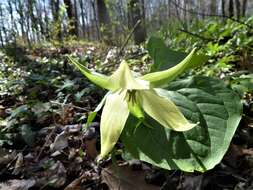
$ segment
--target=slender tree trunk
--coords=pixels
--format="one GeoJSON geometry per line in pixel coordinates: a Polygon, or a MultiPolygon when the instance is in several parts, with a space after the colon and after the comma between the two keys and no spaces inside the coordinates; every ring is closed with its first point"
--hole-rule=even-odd
{"type": "Polygon", "coordinates": [[[77,4],[76,0],[74,0],[74,31],[76,36],[79,37],[79,22],[78,13],[77,4]]]}
{"type": "Polygon", "coordinates": [[[239,20],[241,16],[241,5],[240,0],[234,0],[235,4],[236,14],[236,18],[239,20]]]}
{"type": "Polygon", "coordinates": [[[62,26],[60,20],[59,12],[60,8],[60,0],[50,0],[51,2],[51,8],[53,17],[54,27],[55,31],[53,31],[57,38],[57,39],[61,41],[62,39],[62,26]]]}
{"type": "Polygon", "coordinates": [[[217,0],[211,0],[210,3],[210,14],[216,15],[217,5],[217,0]]]}
{"type": "Polygon", "coordinates": [[[64,3],[66,6],[67,13],[69,21],[69,33],[74,36],[78,36],[78,31],[76,22],[77,22],[76,18],[75,17],[75,12],[73,6],[71,2],[71,0],[64,0],[64,3]]]}
{"type": "Polygon", "coordinates": [[[84,9],[83,0],[80,0],[80,5],[81,13],[82,27],[82,32],[84,39],[86,36],[86,27],[85,16],[84,9]]]}
{"type": "Polygon", "coordinates": [[[142,18],[141,10],[141,6],[139,0],[130,0],[128,4],[128,10],[130,17],[130,22],[129,26],[130,25],[132,29],[133,28],[139,20],[140,21],[142,22],[135,28],[134,35],[134,40],[135,44],[140,44],[145,41],[146,37],[146,30],[143,22],[144,22],[142,18]]]}
{"type": "Polygon", "coordinates": [[[221,0],[221,6],[222,16],[226,17],[224,16],[226,16],[225,5],[225,0],[221,0]]]}
{"type": "MultiPolygon", "coordinates": [[[[95,31],[92,29],[94,28],[92,24],[91,32],[94,33],[96,32],[97,36],[96,36],[99,41],[101,38],[99,27],[99,23],[97,19],[98,18],[96,10],[96,6],[94,1],[92,1],[91,4],[93,11],[93,17],[95,25],[95,30],[97,31],[95,31]]],[[[92,16],[91,17],[92,19],[92,16]]]]}
{"type": "Polygon", "coordinates": [[[229,0],[228,12],[228,16],[232,18],[233,16],[234,18],[234,5],[233,0],[229,0]]]}
{"type": "Polygon", "coordinates": [[[248,1],[247,0],[243,0],[242,3],[242,16],[244,16],[245,18],[246,14],[247,7],[248,1]]]}
{"type": "Polygon", "coordinates": [[[0,34],[1,45],[3,48],[4,44],[4,36],[3,38],[4,32],[3,33],[4,29],[5,26],[3,20],[2,5],[1,3],[0,6],[0,19],[1,21],[0,34]]]}
{"type": "Polygon", "coordinates": [[[22,39],[26,39],[25,27],[24,14],[24,6],[21,1],[22,0],[18,0],[15,5],[16,11],[18,14],[20,18],[19,17],[19,22],[21,30],[22,39]]]}
{"type": "Polygon", "coordinates": [[[96,0],[97,12],[98,19],[100,32],[101,34],[102,39],[108,44],[110,44],[112,43],[112,39],[111,22],[108,10],[104,0],[96,0]]]}
{"type": "Polygon", "coordinates": [[[45,17],[44,16],[45,24],[45,36],[48,41],[50,37],[50,35],[49,32],[50,34],[49,29],[49,22],[48,13],[46,7],[46,2],[45,1],[47,0],[43,0],[43,6],[45,17]]]}

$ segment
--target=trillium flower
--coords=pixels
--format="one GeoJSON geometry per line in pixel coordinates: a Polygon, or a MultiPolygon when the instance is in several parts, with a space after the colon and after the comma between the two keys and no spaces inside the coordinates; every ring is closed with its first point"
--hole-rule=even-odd
{"type": "Polygon", "coordinates": [[[141,122],[145,122],[144,113],[150,116],[164,127],[177,131],[186,131],[191,129],[197,125],[189,122],[184,116],[176,105],[169,99],[159,95],[156,88],[165,84],[172,80],[187,69],[193,66],[192,60],[196,54],[195,48],[185,59],[175,66],[169,69],[163,71],[151,73],[143,76],[135,77],[133,73],[130,70],[126,61],[122,61],[119,67],[111,76],[107,76],[91,71],[81,64],[69,57],[72,63],[92,82],[101,87],[109,90],[109,91],[98,106],[96,112],[104,105],[101,117],[100,127],[101,139],[101,149],[100,158],[103,158],[110,153],[117,142],[122,132],[130,113],[134,116],[138,118],[141,122]]]}

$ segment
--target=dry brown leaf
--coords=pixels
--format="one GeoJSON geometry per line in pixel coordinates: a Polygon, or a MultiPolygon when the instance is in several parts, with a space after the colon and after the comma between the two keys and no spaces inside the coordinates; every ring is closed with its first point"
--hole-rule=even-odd
{"type": "Polygon", "coordinates": [[[145,173],[143,170],[137,171],[133,171],[128,165],[120,166],[115,166],[111,165],[108,167],[103,169],[101,174],[102,178],[102,182],[107,184],[110,190],[156,190],[160,189],[159,187],[149,184],[146,183],[145,178],[145,173]]]}
{"type": "Polygon", "coordinates": [[[97,157],[98,153],[97,149],[96,148],[96,140],[95,138],[90,140],[85,140],[86,150],[87,155],[91,158],[93,159],[97,157]]]}
{"type": "Polygon", "coordinates": [[[0,189],[3,190],[27,190],[32,187],[36,184],[36,181],[33,179],[22,180],[18,180],[14,179],[15,180],[9,180],[5,182],[1,183],[0,184],[0,189]]]}

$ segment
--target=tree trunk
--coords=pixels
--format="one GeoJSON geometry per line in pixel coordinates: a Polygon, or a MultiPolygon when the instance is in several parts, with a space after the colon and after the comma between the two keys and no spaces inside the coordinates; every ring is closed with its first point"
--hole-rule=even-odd
{"type": "Polygon", "coordinates": [[[16,11],[18,14],[20,18],[19,21],[20,26],[21,30],[22,39],[26,39],[25,24],[24,10],[24,6],[21,1],[22,0],[18,0],[15,5],[16,11]]]}
{"type": "Polygon", "coordinates": [[[242,16],[246,17],[244,16],[246,16],[247,5],[248,1],[247,0],[243,0],[242,3],[242,16]]]}
{"type": "Polygon", "coordinates": [[[77,22],[76,18],[75,17],[75,12],[73,8],[73,6],[71,2],[71,0],[64,0],[64,3],[66,6],[67,13],[69,21],[69,32],[71,35],[78,36],[78,30],[76,22],[77,22]]]}
{"type": "Polygon", "coordinates": [[[241,16],[241,5],[240,0],[235,0],[235,4],[236,14],[236,18],[239,20],[241,16]]]}
{"type": "Polygon", "coordinates": [[[111,22],[110,18],[109,13],[104,0],[97,0],[97,13],[99,25],[100,33],[101,31],[101,36],[103,39],[107,44],[111,44],[112,40],[111,22]]]}
{"type": "Polygon", "coordinates": [[[75,34],[78,38],[79,36],[79,29],[78,14],[77,4],[76,0],[74,0],[74,26],[75,34]]]}
{"type": "Polygon", "coordinates": [[[5,26],[3,20],[3,18],[2,7],[0,3],[0,19],[1,23],[0,32],[0,37],[2,48],[4,45],[4,40],[3,35],[5,26]]]}
{"type": "Polygon", "coordinates": [[[146,37],[146,31],[143,18],[142,19],[141,9],[141,5],[139,1],[140,0],[130,0],[128,4],[128,10],[130,19],[129,22],[130,24],[128,25],[132,28],[129,29],[131,29],[135,26],[138,21],[142,21],[141,22],[135,29],[134,34],[134,40],[135,44],[140,44],[145,41],[146,37]]]}
{"type": "Polygon", "coordinates": [[[225,7],[225,0],[221,0],[221,6],[222,16],[225,17],[226,16],[225,7]]]}
{"type": "Polygon", "coordinates": [[[229,0],[228,12],[228,16],[231,18],[234,17],[234,5],[233,0],[229,0]]]}
{"type": "Polygon", "coordinates": [[[217,5],[217,0],[211,0],[210,5],[210,14],[216,15],[217,5]]]}
{"type": "Polygon", "coordinates": [[[82,27],[82,32],[84,39],[86,36],[86,29],[85,16],[84,9],[83,0],[80,0],[80,5],[81,13],[82,27]]]}
{"type": "Polygon", "coordinates": [[[62,40],[62,34],[61,29],[62,31],[60,20],[59,13],[60,5],[60,1],[58,0],[51,0],[51,6],[53,18],[55,26],[54,25],[55,31],[53,32],[55,32],[58,39],[58,40],[62,40]]]}

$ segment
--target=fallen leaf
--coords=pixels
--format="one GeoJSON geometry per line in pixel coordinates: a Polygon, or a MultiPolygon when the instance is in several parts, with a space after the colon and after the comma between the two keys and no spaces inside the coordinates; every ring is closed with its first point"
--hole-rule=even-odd
{"type": "Polygon", "coordinates": [[[118,166],[111,165],[108,167],[103,169],[101,173],[103,183],[107,184],[110,190],[114,190],[118,189],[123,190],[156,190],[161,189],[157,186],[151,185],[152,184],[147,184],[145,180],[145,173],[143,170],[137,171],[133,171],[128,165],[118,166]]]}
{"type": "Polygon", "coordinates": [[[67,173],[65,168],[61,162],[59,161],[58,161],[55,163],[49,168],[44,172],[42,174],[44,175],[39,178],[38,177],[37,184],[39,184],[41,186],[48,186],[56,188],[60,188],[65,185],[67,176],[66,173],[67,173]]]}
{"type": "Polygon", "coordinates": [[[98,153],[97,149],[96,148],[96,142],[97,142],[95,138],[90,140],[85,140],[85,142],[86,152],[89,157],[93,159],[97,157],[98,153]]]}
{"type": "Polygon", "coordinates": [[[9,180],[5,182],[1,183],[0,184],[0,189],[3,190],[27,190],[35,185],[36,181],[34,179],[20,180],[15,179],[13,180],[9,180]]]}
{"type": "Polygon", "coordinates": [[[62,132],[56,136],[55,140],[54,141],[50,146],[50,150],[53,152],[58,151],[60,151],[68,146],[68,138],[67,140],[68,134],[64,131],[62,132]]]}

